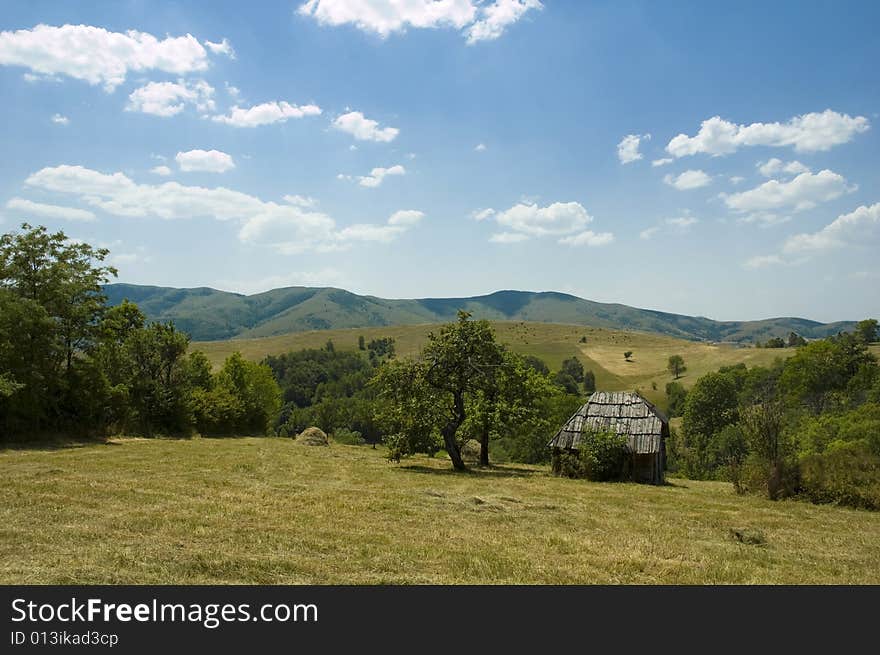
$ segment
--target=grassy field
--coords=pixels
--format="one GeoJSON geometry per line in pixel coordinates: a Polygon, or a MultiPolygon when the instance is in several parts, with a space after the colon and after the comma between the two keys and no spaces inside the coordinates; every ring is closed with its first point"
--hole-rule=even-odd
{"type": "MultiPolygon", "coordinates": [[[[689,369],[679,381],[688,387],[700,376],[721,366],[744,362],[749,366],[770,364],[775,358],[791,356],[795,349],[758,349],[690,341],[654,334],[567,325],[527,322],[494,322],[493,326],[500,341],[510,345],[515,351],[540,357],[555,371],[567,357],[576,356],[596,375],[597,388],[605,390],[639,390],[650,400],[662,404],[666,383],[672,379],[666,369],[668,357],[674,354],[682,354],[689,369]],[[623,351],[634,351],[632,361],[624,361],[623,351]]],[[[310,331],[266,338],[202,342],[194,342],[192,348],[204,351],[215,366],[219,366],[228,355],[237,350],[246,358],[258,360],[269,354],[278,354],[292,350],[323,347],[330,338],[338,349],[356,349],[360,334],[367,340],[388,336],[395,338],[397,351],[400,356],[414,355],[422,347],[429,332],[438,329],[436,325],[310,331]]]]}
{"type": "Polygon", "coordinates": [[[880,583],[880,514],[792,501],[776,502],[734,495],[729,484],[676,480],[664,487],[578,481],[551,477],[544,467],[508,466],[461,474],[451,473],[448,461],[421,457],[393,466],[378,449],[336,445],[312,449],[281,438],[245,439],[130,440],[57,449],[0,451],[0,583],[260,583],[564,583],[880,583]]]}

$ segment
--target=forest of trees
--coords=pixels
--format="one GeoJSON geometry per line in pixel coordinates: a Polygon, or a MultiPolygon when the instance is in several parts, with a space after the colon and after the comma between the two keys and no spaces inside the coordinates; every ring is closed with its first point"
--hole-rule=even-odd
{"type": "Polygon", "coordinates": [[[670,413],[683,416],[681,429],[669,445],[670,466],[677,474],[696,479],[729,479],[738,491],[766,493],[771,499],[799,495],[817,502],[832,502],[880,510],[880,366],[866,346],[877,339],[877,320],[860,321],[856,331],[799,345],[796,354],[769,367],[730,366],[700,377],[687,393],[675,382],[666,386],[670,413]]]}
{"type": "MultiPolygon", "coordinates": [[[[458,319],[431,333],[417,358],[397,359],[393,338],[359,339],[358,350],[338,350],[330,340],[321,348],[270,356],[258,364],[233,353],[216,372],[203,353],[191,350],[188,336],[170,323],[148,322],[140,309],[130,301],[109,307],[101,289],[117,272],[104,264],[108,252],[25,223],[20,231],[0,236],[0,440],[99,437],[116,434],[155,436],[294,435],[314,425],[348,443],[384,444],[393,460],[415,453],[446,453],[455,469],[466,468],[465,444],[477,444],[478,464],[510,460],[536,464],[549,460],[548,440],[596,387],[595,375],[575,357],[565,359],[555,373],[538,357],[518,355],[499,343],[490,324],[460,311],[458,319]]],[[[675,379],[666,385],[667,413],[682,420],[667,446],[670,472],[695,479],[729,479],[738,491],[880,509],[880,367],[866,346],[879,337],[877,320],[865,320],[853,332],[809,342],[792,333],[786,343],[795,353],[769,367],[730,366],[700,377],[688,391],[675,379]]],[[[683,357],[670,356],[668,371],[676,378],[685,370],[683,357]]]]}

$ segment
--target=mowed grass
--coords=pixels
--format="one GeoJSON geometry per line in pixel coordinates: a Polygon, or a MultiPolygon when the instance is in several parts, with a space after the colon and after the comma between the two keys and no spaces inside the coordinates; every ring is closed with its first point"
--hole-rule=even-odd
{"type": "Polygon", "coordinates": [[[734,495],[730,484],[676,480],[664,487],[578,481],[551,477],[545,467],[506,466],[460,474],[452,473],[447,460],[418,457],[395,466],[384,459],[382,450],[349,446],[309,448],[281,438],[128,440],[51,450],[0,450],[0,584],[104,583],[413,584],[676,583],[716,584],[733,583],[880,583],[880,513],[734,495]]]}
{"type": "MultiPolygon", "coordinates": [[[[794,353],[794,349],[760,349],[724,344],[713,344],[690,341],[653,334],[568,325],[528,322],[494,322],[493,326],[500,341],[507,344],[516,352],[534,355],[544,360],[552,370],[558,370],[563,360],[576,355],[596,376],[597,388],[603,390],[638,390],[651,401],[663,405],[665,396],[665,384],[673,379],[666,369],[669,355],[682,354],[688,370],[679,381],[688,387],[701,376],[722,366],[743,363],[749,366],[770,364],[778,357],[785,358],[794,353]],[[630,361],[625,361],[623,353],[630,350],[634,353],[630,361]],[[579,341],[586,336],[586,343],[579,341]]],[[[266,338],[202,342],[193,342],[192,348],[204,351],[215,367],[220,366],[225,358],[237,350],[246,358],[258,361],[266,356],[306,348],[321,348],[331,339],[337,349],[357,350],[360,334],[368,343],[371,339],[389,336],[395,338],[397,354],[401,356],[415,355],[425,343],[428,333],[439,329],[439,325],[404,326],[311,331],[266,338]]]]}

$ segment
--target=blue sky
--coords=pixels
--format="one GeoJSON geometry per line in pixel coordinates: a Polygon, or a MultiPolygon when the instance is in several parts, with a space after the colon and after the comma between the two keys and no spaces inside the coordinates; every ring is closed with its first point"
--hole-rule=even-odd
{"type": "Polygon", "coordinates": [[[183,287],[203,285],[248,293],[288,285],[334,286],[385,297],[461,296],[507,289],[566,291],[586,298],[724,319],[796,315],[825,321],[880,316],[880,66],[880,5],[874,2],[594,2],[518,0],[370,1],[190,2],[49,3],[6,2],[0,20],[0,216],[4,232],[27,220],[109,248],[121,281],[183,287]]]}

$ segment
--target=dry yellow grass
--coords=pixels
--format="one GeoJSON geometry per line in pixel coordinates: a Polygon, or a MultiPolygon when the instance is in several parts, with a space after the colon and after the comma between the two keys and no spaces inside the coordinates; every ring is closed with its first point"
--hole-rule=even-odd
{"type": "Polygon", "coordinates": [[[552,478],[544,467],[508,466],[462,474],[451,473],[448,461],[421,457],[392,466],[378,449],[331,444],[330,448],[301,448],[288,439],[119,440],[111,444],[48,450],[0,450],[0,583],[328,583],[786,583],[880,583],[880,514],[792,501],[776,502],[735,495],[728,484],[677,480],[664,487],[589,482],[552,478]],[[743,543],[731,535],[737,530],[764,540],[764,544],[743,543]]]}

